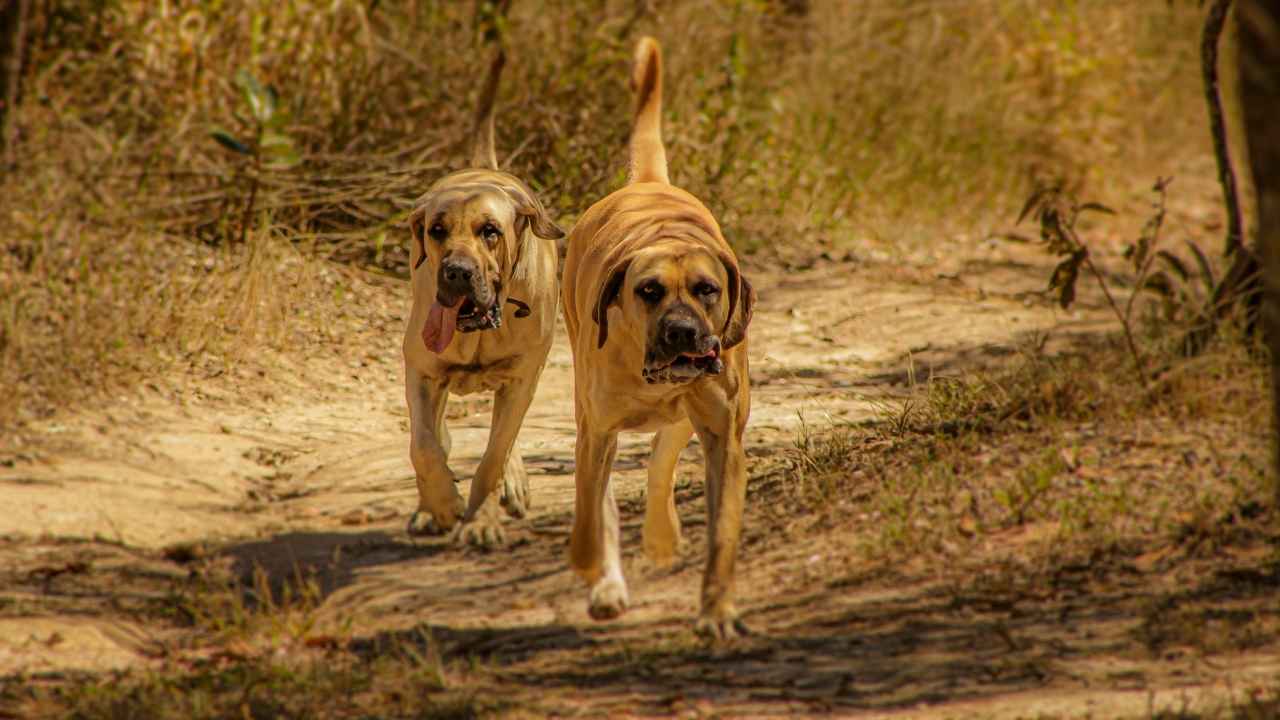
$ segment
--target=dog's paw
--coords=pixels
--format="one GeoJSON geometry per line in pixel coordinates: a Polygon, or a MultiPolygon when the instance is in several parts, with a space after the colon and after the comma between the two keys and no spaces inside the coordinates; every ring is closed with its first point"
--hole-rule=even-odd
{"type": "Polygon", "coordinates": [[[494,519],[483,516],[479,516],[469,521],[465,521],[456,528],[453,537],[454,543],[483,549],[491,549],[503,546],[507,543],[506,531],[500,523],[494,519]]]}
{"type": "Polygon", "coordinates": [[[704,614],[697,620],[694,630],[697,635],[712,642],[722,642],[750,635],[751,631],[745,623],[737,616],[736,612],[704,614]]]}
{"type": "Polygon", "coordinates": [[[427,511],[417,509],[410,517],[407,524],[406,531],[410,536],[440,536],[448,533],[456,522],[450,522],[447,526],[437,521],[434,515],[427,511]]]}
{"type": "Polygon", "coordinates": [[[458,521],[465,511],[465,505],[460,495],[450,487],[452,498],[446,498],[442,501],[445,506],[444,511],[434,511],[420,507],[410,516],[406,529],[409,536],[437,536],[444,535],[455,529],[458,521]]]}
{"type": "Polygon", "coordinates": [[[621,616],[628,606],[628,593],[624,582],[616,578],[605,578],[596,583],[590,591],[588,611],[591,618],[597,621],[611,620],[621,616]]]}
{"type": "Polygon", "coordinates": [[[500,504],[511,517],[519,519],[525,517],[531,505],[531,498],[527,474],[521,473],[517,477],[507,474],[504,478],[501,490],[500,504]]]}

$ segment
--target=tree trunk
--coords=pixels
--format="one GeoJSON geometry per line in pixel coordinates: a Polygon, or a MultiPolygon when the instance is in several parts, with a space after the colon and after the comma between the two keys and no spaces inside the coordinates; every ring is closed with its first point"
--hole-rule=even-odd
{"type": "Polygon", "coordinates": [[[1201,45],[1202,73],[1214,150],[1227,213],[1227,232],[1224,255],[1230,256],[1242,248],[1242,224],[1235,179],[1228,146],[1220,89],[1218,63],[1220,39],[1226,24],[1232,0],[1214,0],[1206,18],[1201,45]]]}
{"type": "MultiPolygon", "coordinates": [[[[1280,474],[1280,0],[1240,0],[1237,10],[1240,39],[1241,96],[1248,156],[1257,196],[1258,230],[1258,245],[1262,268],[1264,296],[1262,322],[1269,350],[1272,382],[1274,448],[1278,453],[1274,460],[1280,474]]],[[[1277,482],[1277,502],[1280,503],[1280,482],[1277,482]]]]}
{"type": "Polygon", "coordinates": [[[10,167],[14,164],[15,136],[12,127],[12,111],[19,101],[21,81],[25,52],[26,27],[29,15],[31,0],[4,0],[0,7],[0,151],[4,166],[10,167]]]}
{"type": "Polygon", "coordinates": [[[1220,40],[1228,19],[1233,0],[1213,0],[1206,18],[1201,40],[1202,77],[1213,145],[1227,218],[1227,231],[1224,246],[1224,256],[1231,260],[1229,270],[1213,290],[1204,324],[1189,331],[1182,340],[1183,352],[1187,355],[1199,355],[1214,337],[1222,321],[1238,307],[1243,307],[1247,333],[1255,332],[1259,301],[1258,261],[1255,255],[1243,242],[1243,221],[1228,143],[1220,90],[1218,61],[1220,40]]]}

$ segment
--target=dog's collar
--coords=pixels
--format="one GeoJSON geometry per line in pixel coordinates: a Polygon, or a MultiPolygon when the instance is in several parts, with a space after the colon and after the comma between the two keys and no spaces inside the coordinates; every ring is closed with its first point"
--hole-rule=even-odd
{"type": "Polygon", "coordinates": [[[508,297],[505,301],[510,304],[515,305],[517,309],[514,313],[514,317],[519,318],[523,318],[529,316],[531,313],[531,309],[528,304],[514,298],[508,297]]]}

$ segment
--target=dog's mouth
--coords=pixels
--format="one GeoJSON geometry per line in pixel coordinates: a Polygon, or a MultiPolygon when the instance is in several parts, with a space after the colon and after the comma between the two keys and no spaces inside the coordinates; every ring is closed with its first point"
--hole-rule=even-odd
{"type": "Polygon", "coordinates": [[[450,343],[455,331],[470,332],[499,328],[502,324],[501,304],[497,301],[498,293],[493,292],[494,299],[491,303],[483,305],[469,297],[449,299],[438,295],[428,312],[427,318],[422,331],[422,337],[426,346],[430,351],[438,354],[444,352],[450,343]]]}
{"type": "Polygon", "coordinates": [[[473,332],[500,328],[502,324],[501,305],[496,301],[486,306],[479,305],[471,298],[464,298],[458,309],[456,322],[458,330],[462,332],[473,332]]]}
{"type": "Polygon", "coordinates": [[[724,367],[720,356],[721,348],[718,340],[714,340],[709,349],[701,353],[693,353],[685,352],[677,354],[674,358],[659,360],[649,355],[641,373],[648,384],[666,383],[685,383],[706,375],[718,375],[723,372],[724,367]]]}

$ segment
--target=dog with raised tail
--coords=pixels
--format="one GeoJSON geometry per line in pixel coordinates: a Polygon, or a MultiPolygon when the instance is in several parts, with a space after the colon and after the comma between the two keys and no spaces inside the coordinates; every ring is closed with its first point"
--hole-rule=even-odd
{"type": "Polygon", "coordinates": [[[636,105],[630,149],[629,184],[589,207],[570,233],[563,279],[563,303],[573,356],[577,430],[575,512],[569,551],[570,563],[589,586],[589,614],[596,619],[616,618],[627,608],[628,591],[621,567],[618,512],[609,481],[620,431],[655,432],[649,464],[644,539],[646,554],[658,564],[670,563],[676,553],[681,532],[672,489],[678,456],[696,432],[704,455],[709,548],[696,630],[718,639],[746,633],[733,602],[733,583],[747,479],[743,437],[750,407],[746,334],[756,296],[712,214],[696,197],[670,183],[661,131],[662,61],[658,42],[644,37],[636,48],[632,80],[636,105]]]}

